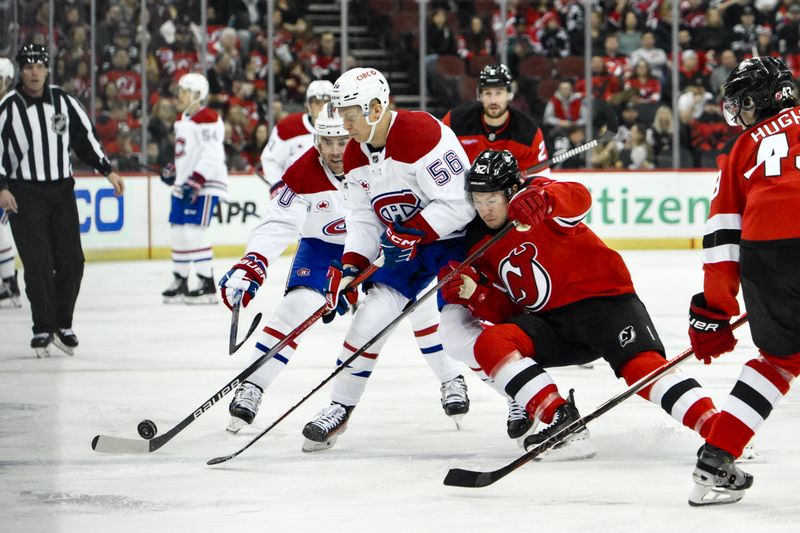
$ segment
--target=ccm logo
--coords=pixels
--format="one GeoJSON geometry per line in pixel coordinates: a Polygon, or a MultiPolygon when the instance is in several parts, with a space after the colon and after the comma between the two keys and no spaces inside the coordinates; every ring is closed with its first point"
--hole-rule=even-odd
{"type": "Polygon", "coordinates": [[[360,81],[369,77],[376,75],[378,73],[374,70],[369,70],[365,72],[359,75],[358,75],[356,79],[360,81]]]}
{"type": "Polygon", "coordinates": [[[719,323],[708,323],[700,320],[694,319],[690,319],[690,325],[695,329],[702,331],[717,331],[719,327],[719,323]]]}
{"type": "Polygon", "coordinates": [[[405,239],[391,232],[388,236],[389,240],[394,244],[400,247],[406,248],[414,245],[417,242],[414,240],[405,239]]]}

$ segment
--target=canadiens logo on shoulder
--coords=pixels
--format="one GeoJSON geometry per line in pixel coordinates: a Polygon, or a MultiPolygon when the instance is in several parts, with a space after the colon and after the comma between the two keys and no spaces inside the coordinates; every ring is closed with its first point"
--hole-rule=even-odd
{"type": "Polygon", "coordinates": [[[535,245],[530,242],[524,242],[509,253],[500,263],[498,270],[501,279],[508,291],[510,297],[519,305],[531,311],[538,311],[545,307],[552,295],[552,285],[551,278],[546,270],[536,259],[538,251],[535,245]]]}
{"type": "Polygon", "coordinates": [[[317,202],[316,206],[317,210],[321,211],[325,211],[329,209],[330,205],[329,201],[324,200],[320,200],[322,201],[317,202]]]}
{"type": "Polygon", "coordinates": [[[177,138],[175,144],[175,157],[180,157],[184,155],[185,155],[185,144],[186,142],[184,138],[177,138]]]}
{"type": "Polygon", "coordinates": [[[361,186],[365,191],[369,191],[370,189],[370,184],[365,180],[360,180],[359,183],[361,186]]]}
{"type": "Polygon", "coordinates": [[[622,329],[618,335],[618,339],[621,347],[625,348],[624,347],[632,342],[636,341],[637,336],[636,332],[632,325],[629,325],[622,329]]]}
{"type": "Polygon", "coordinates": [[[373,210],[386,225],[390,225],[396,220],[398,216],[404,221],[410,218],[421,210],[420,199],[409,189],[387,193],[379,195],[372,199],[372,204],[373,210]]]}
{"type": "Polygon", "coordinates": [[[299,268],[296,272],[297,276],[305,277],[310,276],[311,272],[312,271],[308,268],[302,267],[304,268],[299,268]]]}

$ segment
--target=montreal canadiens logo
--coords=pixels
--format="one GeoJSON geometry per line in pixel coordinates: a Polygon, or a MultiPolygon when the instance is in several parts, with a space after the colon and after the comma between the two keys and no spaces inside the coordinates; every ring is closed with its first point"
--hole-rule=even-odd
{"type": "Polygon", "coordinates": [[[334,236],[346,234],[346,227],[344,218],[340,218],[325,225],[322,229],[324,234],[330,236],[334,236]]]}
{"type": "Polygon", "coordinates": [[[404,221],[411,217],[421,210],[420,201],[418,197],[410,190],[401,190],[403,191],[382,194],[372,199],[373,210],[384,223],[388,225],[394,222],[398,216],[404,221]]]}
{"type": "Polygon", "coordinates": [[[360,180],[359,183],[361,186],[365,191],[369,191],[370,190],[370,186],[368,182],[365,180],[360,180]]]}
{"type": "Polygon", "coordinates": [[[498,272],[503,283],[507,289],[511,298],[519,305],[531,311],[537,311],[543,308],[548,302],[552,292],[552,282],[548,273],[540,263],[536,261],[538,251],[535,245],[526,241],[514,249],[500,263],[498,272]]]}
{"type": "Polygon", "coordinates": [[[320,211],[324,211],[328,209],[330,207],[330,203],[325,200],[323,200],[316,203],[316,209],[320,211]]]}
{"type": "Polygon", "coordinates": [[[303,267],[305,268],[299,268],[296,272],[297,276],[305,277],[310,276],[311,272],[312,271],[308,268],[303,267]]]}
{"type": "Polygon", "coordinates": [[[175,157],[180,157],[185,155],[185,142],[186,142],[184,138],[177,138],[175,144],[175,157]]]}

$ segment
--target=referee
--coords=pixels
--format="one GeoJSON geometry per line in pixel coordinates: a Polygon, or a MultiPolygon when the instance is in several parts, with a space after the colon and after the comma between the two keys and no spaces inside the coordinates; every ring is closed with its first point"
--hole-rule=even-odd
{"type": "Polygon", "coordinates": [[[8,212],[13,236],[23,265],[26,294],[31,304],[34,334],[31,344],[38,357],[47,356],[53,343],[71,356],[79,342],[72,328],[73,312],[82,279],[84,259],[80,237],[77,207],[74,194],[74,182],[69,155],[71,148],[80,159],[107,177],[118,197],[124,192],[123,179],[115,173],[103,152],[94,127],[80,103],[57,86],[47,84],[49,69],[49,55],[44,45],[27,44],[21,48],[16,58],[19,66],[20,83],[0,101],[0,207],[8,212]]]}

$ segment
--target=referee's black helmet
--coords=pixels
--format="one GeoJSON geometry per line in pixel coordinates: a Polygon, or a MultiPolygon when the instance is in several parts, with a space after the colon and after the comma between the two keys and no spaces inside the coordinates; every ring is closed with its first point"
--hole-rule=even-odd
{"type": "Polygon", "coordinates": [[[16,58],[17,63],[20,69],[29,64],[42,64],[47,68],[49,68],[49,54],[45,46],[30,43],[23,46],[18,52],[16,58]]]}

